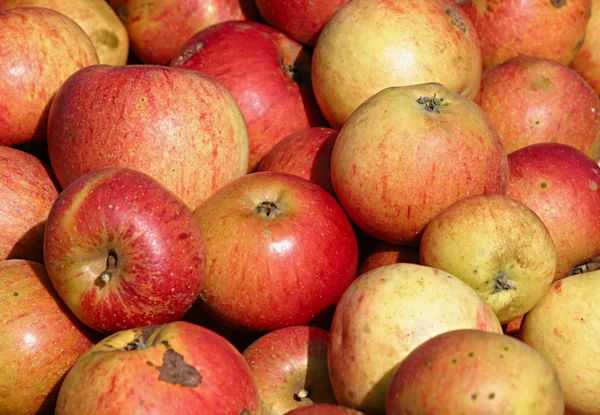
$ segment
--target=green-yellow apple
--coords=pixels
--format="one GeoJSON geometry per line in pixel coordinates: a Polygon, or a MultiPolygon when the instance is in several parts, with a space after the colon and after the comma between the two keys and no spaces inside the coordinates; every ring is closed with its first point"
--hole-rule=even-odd
{"type": "Polygon", "coordinates": [[[0,0],[0,9],[5,9],[19,7],[45,7],[59,12],[70,18],[81,27],[88,36],[93,44],[97,53],[100,64],[121,65],[126,63],[129,50],[129,40],[126,28],[106,0],[88,0],[84,1],[76,0],[0,0]]]}
{"type": "Polygon", "coordinates": [[[490,306],[497,316],[501,324],[505,324],[529,311],[541,298],[552,284],[556,269],[557,254],[551,235],[541,219],[527,206],[504,195],[476,195],[461,199],[437,214],[425,228],[419,250],[421,264],[441,269],[459,278],[473,288],[490,306]]]}
{"type": "Polygon", "coordinates": [[[558,374],[564,393],[566,413],[573,415],[591,415],[600,413],[600,362],[597,357],[600,352],[600,319],[597,306],[600,302],[600,270],[569,276],[553,283],[551,288],[534,308],[524,316],[520,329],[521,340],[539,351],[550,362],[558,374]]]}
{"type": "Polygon", "coordinates": [[[331,158],[331,178],[335,194],[349,216],[357,226],[376,238],[391,243],[416,246],[427,223],[440,211],[463,197],[478,194],[505,194],[508,181],[509,169],[506,151],[499,135],[489,120],[474,102],[436,82],[387,88],[365,101],[350,117],[338,134],[331,158]]]}
{"type": "Polygon", "coordinates": [[[2,372],[0,376],[0,413],[8,415],[52,414],[58,391],[64,376],[79,357],[91,347],[95,339],[94,333],[89,332],[71,313],[54,290],[43,265],[32,261],[13,259],[0,261],[0,298],[2,302],[0,309],[0,360],[2,364],[2,372]]]}
{"type": "Polygon", "coordinates": [[[96,331],[107,333],[154,324],[163,324],[180,319],[188,311],[199,295],[205,273],[206,252],[203,235],[194,218],[192,211],[176,196],[152,177],[136,170],[121,168],[109,168],[92,171],[77,179],[61,192],[49,213],[46,225],[44,244],[44,261],[51,280],[58,293],[77,318],[96,331]]]}
{"type": "Polygon", "coordinates": [[[260,415],[258,391],[248,365],[239,351],[224,338],[205,328],[190,323],[178,321],[163,325],[142,327],[118,332],[100,341],[77,360],[65,378],[58,395],[55,415],[82,415],[165,414],[190,415],[200,414],[223,415],[260,415]]]}
{"type": "Polygon", "coordinates": [[[330,378],[338,403],[373,415],[385,413],[385,402],[389,384],[398,366],[409,353],[422,343],[434,336],[447,331],[459,329],[475,329],[502,333],[501,325],[489,305],[468,285],[452,275],[437,269],[417,264],[397,263],[376,268],[359,276],[346,291],[337,305],[331,326],[328,356],[330,378]]]}
{"type": "Polygon", "coordinates": [[[313,54],[312,79],[317,101],[326,119],[333,128],[339,129],[362,102],[387,87],[436,82],[471,99],[475,97],[479,89],[482,69],[479,39],[473,26],[462,10],[451,0],[389,0],[385,1],[353,0],[342,5],[324,27],[316,43],[313,54]]]}
{"type": "Polygon", "coordinates": [[[77,72],[61,86],[52,104],[48,122],[48,150],[52,167],[60,184],[63,188],[82,175],[93,170],[110,167],[123,167],[135,169],[151,175],[181,198],[192,210],[211,194],[228,182],[245,174],[248,166],[248,137],[245,121],[235,100],[224,86],[214,78],[196,71],[152,65],[129,65],[121,66],[95,65],[77,72]]]}
{"type": "Polygon", "coordinates": [[[386,415],[422,414],[451,415],[459,414],[482,415],[564,415],[563,391],[556,373],[548,360],[530,346],[512,337],[501,334],[469,329],[462,329],[443,333],[428,340],[415,349],[402,361],[391,382],[386,400],[386,415]]]}
{"type": "Polygon", "coordinates": [[[296,408],[322,403],[336,404],[336,400],[333,392],[328,373],[327,350],[329,338],[329,332],[318,327],[306,326],[288,326],[265,334],[250,345],[242,353],[250,367],[259,392],[262,410],[262,415],[283,415],[296,408]]]}
{"type": "Polygon", "coordinates": [[[86,66],[98,64],[98,56],[92,43],[81,27],[71,19],[60,13],[46,8],[24,7],[5,10],[0,10],[0,43],[2,50],[0,59],[0,145],[11,146],[45,138],[50,105],[58,89],[69,76],[86,66]]]}

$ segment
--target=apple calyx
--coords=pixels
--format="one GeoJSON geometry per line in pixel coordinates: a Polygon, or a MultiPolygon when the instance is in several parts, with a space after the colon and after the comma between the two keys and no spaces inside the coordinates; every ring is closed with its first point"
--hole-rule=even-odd
{"type": "Polygon", "coordinates": [[[299,391],[294,394],[294,399],[297,401],[302,401],[308,397],[309,393],[306,389],[302,388],[299,391]]]}
{"type": "Polygon", "coordinates": [[[276,203],[269,201],[264,201],[257,205],[255,209],[255,213],[267,218],[272,219],[279,216],[281,213],[280,207],[276,203]]]}
{"type": "Polygon", "coordinates": [[[443,102],[443,98],[437,98],[435,92],[433,97],[427,97],[421,96],[417,99],[417,103],[418,103],[428,112],[432,112],[439,113],[441,108],[444,104],[443,102]]]}
{"type": "Polygon", "coordinates": [[[501,291],[512,289],[516,289],[516,288],[508,279],[507,275],[502,272],[498,272],[498,276],[494,282],[494,290],[493,292],[494,294],[501,291]]]}
{"type": "Polygon", "coordinates": [[[107,284],[112,280],[113,274],[117,268],[117,253],[111,250],[108,254],[107,258],[106,269],[100,273],[96,280],[97,284],[101,287],[105,286],[107,284]]]}

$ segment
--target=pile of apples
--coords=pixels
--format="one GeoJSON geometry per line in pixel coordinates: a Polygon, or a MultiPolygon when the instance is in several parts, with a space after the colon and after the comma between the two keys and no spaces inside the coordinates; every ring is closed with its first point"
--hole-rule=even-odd
{"type": "Polygon", "coordinates": [[[600,0],[166,0],[0,0],[0,391],[0,414],[117,415],[138,414],[313,414],[441,414],[600,415],[600,97],[600,0]]]}

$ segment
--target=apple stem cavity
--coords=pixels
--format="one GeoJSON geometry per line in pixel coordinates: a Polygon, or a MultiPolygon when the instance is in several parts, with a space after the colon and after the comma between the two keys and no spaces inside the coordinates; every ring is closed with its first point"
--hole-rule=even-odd
{"type": "Polygon", "coordinates": [[[114,251],[110,251],[108,255],[107,260],[106,269],[98,275],[97,281],[100,286],[104,286],[109,283],[112,278],[113,272],[115,271],[117,264],[117,256],[114,251]]]}
{"type": "Polygon", "coordinates": [[[417,99],[417,103],[418,103],[428,112],[432,112],[439,113],[441,108],[444,104],[443,103],[443,98],[437,98],[435,92],[433,97],[424,97],[422,96],[417,99]]]}
{"type": "Polygon", "coordinates": [[[499,276],[497,278],[494,282],[494,289],[493,294],[498,293],[496,292],[512,289],[516,289],[516,288],[508,279],[507,275],[501,272],[498,272],[499,276]]]}
{"type": "Polygon", "coordinates": [[[295,394],[295,398],[297,401],[301,401],[307,398],[309,394],[309,393],[306,389],[302,388],[295,394]]]}
{"type": "Polygon", "coordinates": [[[270,219],[274,218],[280,215],[281,211],[279,207],[276,203],[268,201],[264,201],[259,204],[255,207],[255,212],[260,215],[270,219]]]}

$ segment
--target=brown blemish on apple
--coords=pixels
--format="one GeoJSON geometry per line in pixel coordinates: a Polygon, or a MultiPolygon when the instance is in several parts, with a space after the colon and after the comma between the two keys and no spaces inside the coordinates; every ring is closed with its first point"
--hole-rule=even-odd
{"type": "Polygon", "coordinates": [[[499,271],[496,279],[494,282],[494,290],[493,292],[494,294],[501,291],[512,289],[516,289],[516,288],[508,279],[507,275],[500,271],[499,271]]]}
{"type": "Polygon", "coordinates": [[[159,372],[159,380],[162,381],[173,384],[178,384],[185,387],[197,387],[202,381],[202,377],[198,371],[193,366],[186,364],[182,355],[181,355],[170,348],[164,352],[162,366],[157,366],[156,368],[159,372]]]}
{"type": "Polygon", "coordinates": [[[14,295],[15,297],[20,295],[19,294],[17,291],[14,291],[13,293],[13,297],[14,295]]]}
{"type": "Polygon", "coordinates": [[[139,328],[139,332],[132,341],[125,345],[123,349],[127,351],[138,350],[147,348],[149,344],[149,340],[153,333],[155,333],[162,325],[152,325],[150,326],[146,326],[140,329],[139,328]]]}
{"type": "Polygon", "coordinates": [[[556,328],[553,329],[553,334],[557,337],[561,339],[563,339],[562,333],[556,328]]]}
{"type": "Polygon", "coordinates": [[[545,182],[540,182],[539,186],[540,186],[541,189],[545,189],[547,187],[547,183],[545,182]]]}
{"type": "Polygon", "coordinates": [[[246,408],[244,408],[240,413],[240,415],[252,415],[252,413],[246,408]]]}
{"type": "Polygon", "coordinates": [[[550,0],[551,4],[556,8],[558,8],[562,7],[566,4],[566,0],[550,0]]]}
{"type": "Polygon", "coordinates": [[[464,19],[457,9],[453,8],[449,8],[445,10],[445,13],[450,19],[451,24],[457,28],[463,33],[467,33],[467,27],[466,23],[464,19]]]}
{"type": "Polygon", "coordinates": [[[174,63],[176,64],[174,65],[181,65],[192,56],[201,49],[202,49],[204,45],[203,42],[199,42],[183,51],[176,59],[174,63]]]}
{"type": "Polygon", "coordinates": [[[593,191],[597,191],[598,187],[598,183],[594,181],[590,181],[590,184],[589,185],[591,190],[593,191]]]}
{"type": "Polygon", "coordinates": [[[90,33],[90,38],[94,44],[100,44],[105,46],[109,48],[113,48],[114,49],[118,47],[120,42],[118,38],[115,34],[108,30],[104,29],[99,29],[101,30],[96,30],[90,33]]]}

